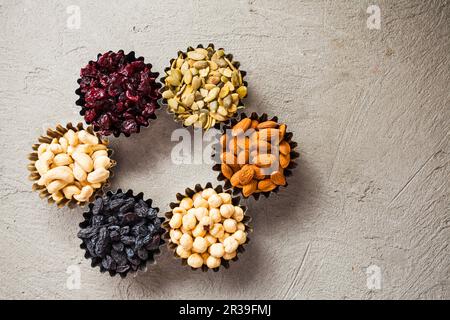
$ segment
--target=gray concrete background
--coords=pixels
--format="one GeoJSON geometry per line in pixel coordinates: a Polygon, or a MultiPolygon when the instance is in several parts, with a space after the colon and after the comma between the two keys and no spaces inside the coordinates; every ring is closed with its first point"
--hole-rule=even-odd
{"type": "MultiPolygon", "coordinates": [[[[0,142],[0,298],[48,298],[91,299],[265,298],[308,299],[316,298],[409,299],[450,298],[450,215],[450,138],[450,60],[450,1],[374,1],[381,9],[381,30],[369,30],[366,26],[368,1],[173,1],[45,1],[10,1],[0,0],[0,142]],[[294,133],[302,157],[287,188],[269,200],[249,201],[254,230],[248,250],[229,270],[205,274],[184,269],[164,249],[157,265],[135,278],[120,279],[101,274],[84,259],[76,235],[83,210],[59,210],[41,201],[27,179],[26,156],[45,127],[81,119],[74,104],[76,83],[80,68],[100,52],[119,49],[134,50],[161,72],[178,50],[197,43],[221,45],[236,58],[248,72],[249,91],[248,110],[278,115],[294,133]],[[66,270],[71,264],[81,267],[81,290],[67,290],[66,270]],[[381,290],[368,290],[366,268],[372,265],[381,267],[382,285],[381,290]],[[66,26],[68,5],[78,5],[81,10],[81,28],[73,31],[66,26]]],[[[149,128],[129,139],[111,139],[118,165],[112,186],[144,192],[164,212],[178,191],[195,184],[216,180],[209,165],[176,166],[171,163],[171,132],[178,127],[165,112],[158,112],[158,120],[149,128]]]]}

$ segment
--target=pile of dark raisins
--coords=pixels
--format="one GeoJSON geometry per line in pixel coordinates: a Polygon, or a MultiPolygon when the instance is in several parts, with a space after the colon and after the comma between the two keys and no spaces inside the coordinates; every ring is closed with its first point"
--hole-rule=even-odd
{"type": "Polygon", "coordinates": [[[121,50],[116,53],[111,51],[98,56],[97,61],[90,61],[88,65],[80,70],[79,89],[75,92],[81,97],[76,103],[82,107],[80,114],[84,116],[86,123],[93,125],[94,130],[105,136],[112,134],[117,137],[122,133],[127,137],[140,131],[140,126],[148,127],[150,119],[156,119],[155,112],[159,107],[157,101],[160,97],[161,84],[155,81],[160,73],[151,73],[152,64],[144,64],[144,57],[136,58],[133,51],[126,55],[121,50]]]}
{"type": "Polygon", "coordinates": [[[105,196],[97,197],[94,202],[89,205],[89,211],[83,214],[85,219],[80,225],[78,236],[83,242],[80,247],[86,250],[85,257],[91,258],[93,267],[100,266],[100,272],[109,272],[112,277],[118,273],[124,278],[128,272],[145,269],[147,261],[153,261],[153,256],[159,252],[159,248],[164,242],[161,237],[165,230],[161,227],[164,218],[156,217],[159,209],[151,207],[152,200],[143,200],[143,193],[134,196],[131,190],[124,193],[119,189],[116,193],[108,192],[105,196]]]}

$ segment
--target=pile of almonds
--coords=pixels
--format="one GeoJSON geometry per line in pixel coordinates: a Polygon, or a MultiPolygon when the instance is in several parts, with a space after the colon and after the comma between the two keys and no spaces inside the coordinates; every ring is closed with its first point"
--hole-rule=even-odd
{"type": "Polygon", "coordinates": [[[246,227],[243,222],[244,216],[244,210],[239,206],[233,205],[231,194],[226,192],[218,193],[212,188],[208,188],[196,193],[191,197],[186,197],[182,199],[177,207],[173,208],[171,217],[169,221],[169,231],[170,241],[177,245],[176,250],[176,255],[187,260],[187,264],[193,268],[200,268],[204,265],[211,269],[218,268],[221,264],[221,259],[230,260],[236,258],[238,247],[247,241],[247,236],[246,227]]]}
{"type": "Polygon", "coordinates": [[[234,116],[238,109],[243,108],[239,103],[247,94],[247,88],[243,81],[243,75],[239,70],[226,56],[223,49],[216,50],[212,47],[202,48],[192,49],[185,54],[181,53],[172,63],[170,70],[166,71],[167,76],[164,80],[165,86],[162,96],[167,100],[168,111],[175,114],[176,119],[182,122],[186,126],[208,129],[212,127],[218,122],[223,122],[234,116]]]}
{"type": "Polygon", "coordinates": [[[41,186],[45,186],[55,202],[59,202],[65,199],[71,200],[72,198],[79,202],[85,202],[89,200],[96,190],[102,187],[110,175],[109,169],[113,165],[113,161],[109,158],[107,150],[107,142],[99,140],[96,136],[91,134],[85,130],[76,131],[69,129],[62,137],[53,139],[50,143],[44,143],[40,144],[37,151],[38,159],[34,164],[35,167],[40,176],[37,184],[41,186]]]}
{"type": "Polygon", "coordinates": [[[241,188],[245,198],[255,193],[272,191],[278,186],[282,186],[286,185],[286,181],[284,171],[289,165],[291,160],[290,157],[291,148],[289,144],[285,139],[286,129],[286,125],[270,120],[261,122],[248,118],[244,118],[236,124],[221,137],[220,141],[222,148],[220,156],[221,160],[221,171],[224,177],[229,180],[232,186],[237,188],[241,188]]]}

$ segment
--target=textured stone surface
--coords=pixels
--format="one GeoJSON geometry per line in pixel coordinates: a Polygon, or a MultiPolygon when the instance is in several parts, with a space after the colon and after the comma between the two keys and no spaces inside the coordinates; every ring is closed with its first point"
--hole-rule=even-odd
{"type": "MultiPolygon", "coordinates": [[[[2,1],[0,5],[0,107],[1,111],[0,206],[0,298],[132,298],[145,299],[168,298],[359,298],[368,299],[391,298],[450,298],[450,215],[450,138],[450,63],[450,1],[380,1],[382,22],[380,31],[366,28],[368,1],[231,1],[186,1],[135,1],[126,4],[122,1],[2,1]],[[183,268],[164,250],[157,264],[144,275],[123,280],[102,275],[85,260],[76,237],[82,210],[57,210],[40,200],[27,179],[26,156],[37,137],[47,126],[81,119],[74,104],[76,81],[81,66],[101,52],[120,49],[135,50],[161,71],[178,50],[210,41],[232,53],[248,73],[250,88],[248,110],[278,115],[294,133],[301,152],[301,159],[288,188],[271,199],[249,202],[255,232],[245,254],[228,271],[204,274],[183,268]],[[378,265],[382,273],[382,290],[369,290],[366,284],[366,267],[378,265]],[[66,7],[73,4],[81,7],[81,29],[72,31],[66,27],[66,7]],[[81,267],[81,290],[68,290],[66,269],[70,264],[81,267]]],[[[112,186],[144,192],[164,212],[176,193],[193,184],[216,180],[208,164],[174,166],[170,160],[172,130],[178,127],[165,112],[159,112],[158,122],[135,137],[111,140],[119,164],[112,186]]]]}

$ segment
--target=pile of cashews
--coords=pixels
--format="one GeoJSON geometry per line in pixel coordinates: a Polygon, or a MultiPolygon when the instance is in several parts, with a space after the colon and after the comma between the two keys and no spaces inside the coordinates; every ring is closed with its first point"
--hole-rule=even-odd
{"type": "Polygon", "coordinates": [[[62,137],[53,139],[51,143],[44,143],[40,144],[37,151],[38,159],[35,163],[35,167],[41,178],[36,182],[41,186],[45,186],[48,192],[56,203],[66,199],[70,200],[74,199],[79,202],[87,202],[93,194],[95,190],[100,188],[110,176],[110,169],[112,162],[108,155],[107,144],[85,130],[76,131],[69,129],[62,137]]]}

